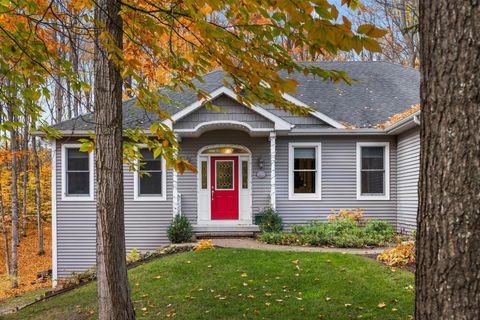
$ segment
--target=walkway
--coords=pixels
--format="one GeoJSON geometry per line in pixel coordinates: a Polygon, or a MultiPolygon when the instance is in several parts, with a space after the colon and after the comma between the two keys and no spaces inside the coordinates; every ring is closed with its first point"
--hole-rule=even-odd
{"type": "Polygon", "coordinates": [[[378,254],[387,249],[383,247],[369,249],[363,248],[358,249],[356,248],[340,248],[318,247],[296,246],[291,246],[275,245],[267,244],[257,241],[253,239],[245,238],[218,238],[216,239],[212,239],[215,246],[227,248],[234,248],[255,249],[259,250],[282,251],[314,252],[333,252],[348,253],[352,254],[361,255],[378,254]]]}

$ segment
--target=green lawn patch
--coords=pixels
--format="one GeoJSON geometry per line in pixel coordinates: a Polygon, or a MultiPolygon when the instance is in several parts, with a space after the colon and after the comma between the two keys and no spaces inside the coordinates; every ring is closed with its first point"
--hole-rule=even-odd
{"type": "MultiPolygon", "coordinates": [[[[401,271],[394,272],[375,261],[354,255],[334,253],[279,252],[236,249],[215,249],[173,255],[147,263],[129,271],[129,275],[137,319],[159,319],[166,318],[189,319],[348,319],[360,317],[364,319],[412,319],[414,298],[413,288],[414,278],[413,274],[401,271]]],[[[15,314],[7,316],[6,319],[94,319],[96,307],[95,299],[96,289],[94,282],[65,294],[27,308],[15,314]]]]}

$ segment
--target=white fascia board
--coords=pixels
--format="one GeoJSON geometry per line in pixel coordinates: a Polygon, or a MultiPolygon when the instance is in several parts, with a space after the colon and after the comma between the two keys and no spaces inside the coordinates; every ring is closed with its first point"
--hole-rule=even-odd
{"type": "MultiPolygon", "coordinates": [[[[311,111],[310,114],[319,119],[325,122],[338,129],[345,129],[346,127],[337,121],[318,111],[311,111]]],[[[297,105],[308,108],[313,109],[312,107],[307,105],[301,101],[294,97],[288,94],[283,94],[282,97],[286,100],[297,105]]]]}
{"type": "Polygon", "coordinates": [[[420,110],[399,121],[386,128],[385,129],[386,133],[391,135],[395,135],[403,132],[414,127],[419,125],[419,120],[420,110]]]}
{"type": "Polygon", "coordinates": [[[310,136],[319,135],[386,135],[385,129],[367,128],[344,129],[324,128],[317,129],[315,128],[307,128],[305,129],[294,129],[287,134],[290,136],[305,136],[312,135],[310,136]]]}

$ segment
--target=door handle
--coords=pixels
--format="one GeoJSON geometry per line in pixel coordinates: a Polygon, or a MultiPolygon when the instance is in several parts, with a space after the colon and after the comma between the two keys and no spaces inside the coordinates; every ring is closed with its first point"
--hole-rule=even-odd
{"type": "Polygon", "coordinates": [[[211,192],[211,196],[213,199],[214,195],[214,189],[212,189],[211,192]]]}

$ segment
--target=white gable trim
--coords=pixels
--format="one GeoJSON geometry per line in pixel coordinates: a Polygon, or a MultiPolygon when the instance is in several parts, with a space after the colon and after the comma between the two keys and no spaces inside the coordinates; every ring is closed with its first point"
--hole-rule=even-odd
{"type": "Polygon", "coordinates": [[[184,134],[188,134],[197,137],[201,134],[204,127],[213,126],[218,126],[218,129],[222,129],[223,125],[227,130],[229,125],[233,126],[242,127],[251,135],[267,135],[274,130],[270,128],[255,128],[247,123],[238,121],[230,120],[216,120],[214,121],[209,121],[200,123],[191,129],[176,129],[175,132],[181,135],[184,134]]]}
{"type": "MultiPolygon", "coordinates": [[[[337,121],[318,111],[314,111],[310,112],[310,114],[319,119],[329,124],[338,129],[345,129],[346,127],[337,121]]],[[[307,105],[293,96],[287,94],[283,94],[282,97],[286,100],[297,105],[304,107],[311,108],[311,107],[307,105]]]]}
{"type": "MultiPolygon", "coordinates": [[[[176,122],[180,120],[189,114],[201,107],[206,101],[210,101],[223,94],[226,95],[235,100],[238,101],[238,95],[230,89],[224,86],[223,86],[209,93],[209,98],[205,99],[199,100],[180,111],[172,116],[172,121],[176,122]]],[[[276,130],[290,130],[293,126],[293,125],[277,116],[268,111],[263,108],[253,105],[250,109],[261,115],[273,122],[276,130]]]]}

